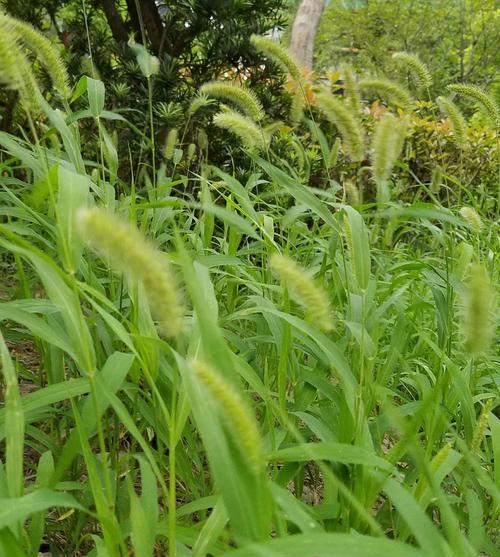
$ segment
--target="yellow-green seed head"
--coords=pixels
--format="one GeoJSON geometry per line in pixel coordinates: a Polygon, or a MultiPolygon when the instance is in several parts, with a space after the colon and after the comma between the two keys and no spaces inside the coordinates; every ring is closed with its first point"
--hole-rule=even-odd
{"type": "Polygon", "coordinates": [[[474,231],[475,233],[479,234],[483,228],[483,224],[481,218],[477,212],[471,207],[462,207],[459,211],[460,216],[466,221],[470,229],[474,231]]]}
{"type": "Polygon", "coordinates": [[[316,100],[319,108],[325,115],[338,129],[342,137],[342,141],[344,149],[355,162],[364,159],[364,138],[362,128],[356,117],[346,104],[336,98],[330,93],[326,91],[322,91],[317,95],[316,100]]]}
{"type": "Polygon", "coordinates": [[[448,89],[454,93],[471,99],[479,103],[483,108],[494,126],[498,129],[500,126],[500,110],[494,98],[477,86],[469,84],[454,84],[448,85],[448,89]]]}
{"type": "Polygon", "coordinates": [[[454,141],[459,147],[463,148],[467,146],[467,142],[468,128],[466,120],[458,107],[455,103],[446,97],[439,96],[436,101],[440,109],[447,117],[450,123],[453,134],[454,141]]]}
{"type": "Polygon", "coordinates": [[[470,447],[472,452],[477,453],[481,446],[482,441],[483,441],[488,423],[488,416],[493,406],[493,398],[490,398],[485,404],[477,421],[470,447]]]}
{"type": "Polygon", "coordinates": [[[179,334],[182,328],[184,313],[184,308],[181,295],[173,272],[164,257],[163,253],[153,248],[140,232],[134,227],[115,216],[99,208],[81,209],[78,214],[78,221],[80,232],[89,245],[109,261],[110,266],[115,270],[124,273],[133,280],[142,284],[150,306],[152,313],[157,320],[160,331],[166,336],[173,337],[179,334]]]}
{"type": "Polygon", "coordinates": [[[442,447],[434,457],[431,462],[430,467],[433,472],[438,471],[441,466],[447,458],[452,446],[450,442],[448,442],[442,447]]]}
{"type": "Polygon", "coordinates": [[[405,66],[410,72],[413,80],[419,89],[428,89],[432,84],[432,78],[430,72],[417,55],[404,52],[397,52],[392,55],[394,60],[405,66]]]}
{"type": "Polygon", "coordinates": [[[200,93],[209,97],[213,97],[217,99],[225,99],[231,102],[251,118],[257,121],[263,120],[265,114],[261,104],[254,92],[250,89],[239,86],[229,82],[210,82],[205,84],[200,88],[200,93]]]}
{"type": "Polygon", "coordinates": [[[472,354],[478,354],[486,351],[490,345],[493,333],[492,315],[495,307],[495,298],[494,294],[487,271],[482,265],[476,264],[470,266],[464,299],[463,328],[465,347],[468,352],[472,354]]]}
{"type": "Polygon", "coordinates": [[[51,78],[55,91],[64,98],[68,98],[71,94],[71,90],[69,86],[69,76],[65,65],[60,56],[59,52],[50,40],[28,23],[16,19],[0,13],[0,29],[4,29],[10,27],[16,34],[20,43],[30,49],[36,57],[39,62],[47,71],[51,78]]]}
{"type": "Polygon", "coordinates": [[[332,330],[332,320],[330,304],[326,293],[308,274],[305,270],[294,261],[286,256],[276,254],[272,256],[270,261],[271,267],[277,274],[289,290],[291,296],[297,303],[303,307],[312,321],[321,328],[325,330],[332,330]]]}
{"type": "Polygon", "coordinates": [[[391,175],[394,165],[402,150],[408,124],[406,119],[395,118],[392,114],[386,113],[380,120],[376,126],[372,141],[372,169],[373,177],[377,185],[382,188],[386,185],[391,175]]]}
{"type": "Polygon", "coordinates": [[[400,84],[387,79],[380,78],[378,79],[364,79],[359,82],[358,86],[361,91],[374,94],[382,98],[390,104],[394,104],[405,109],[409,109],[412,101],[410,93],[400,84]]]}
{"type": "Polygon", "coordinates": [[[176,128],[172,128],[168,133],[166,139],[164,151],[164,155],[167,160],[171,160],[174,154],[175,148],[177,143],[178,135],[178,131],[176,128]]]}
{"type": "Polygon", "coordinates": [[[357,114],[361,111],[361,100],[359,94],[355,73],[349,65],[342,65],[342,72],[344,79],[344,87],[346,102],[349,107],[353,112],[357,114]]]}
{"type": "Polygon", "coordinates": [[[18,32],[17,32],[12,23],[12,19],[2,15],[0,17],[0,81],[8,87],[15,90],[19,91],[20,95],[21,101],[25,107],[31,110],[38,110],[40,94],[31,66],[21,46],[18,32]]]}
{"type": "Polygon", "coordinates": [[[261,438],[255,418],[250,410],[246,401],[234,386],[229,383],[220,373],[204,362],[198,361],[192,361],[191,366],[198,377],[217,403],[228,428],[254,473],[259,473],[263,468],[263,454],[261,438]]]}
{"type": "Polygon", "coordinates": [[[282,46],[271,38],[258,35],[252,35],[250,39],[251,43],[256,49],[277,63],[297,81],[301,81],[301,73],[297,64],[290,53],[282,46]]]}
{"type": "Polygon", "coordinates": [[[228,109],[215,115],[212,121],[216,126],[229,131],[239,137],[247,149],[257,149],[264,150],[266,147],[266,141],[261,129],[250,119],[233,110],[228,109]]]}

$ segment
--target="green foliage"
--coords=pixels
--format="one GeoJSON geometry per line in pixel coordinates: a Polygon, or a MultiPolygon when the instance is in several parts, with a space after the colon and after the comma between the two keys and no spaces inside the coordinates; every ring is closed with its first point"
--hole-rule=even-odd
{"type": "Polygon", "coordinates": [[[433,78],[432,94],[442,91],[447,83],[469,81],[486,86],[496,81],[500,62],[497,45],[500,39],[500,11],[495,0],[469,0],[465,2],[458,0],[400,0],[391,3],[385,0],[355,1],[332,0],[325,10],[317,36],[315,54],[317,69],[321,71],[339,67],[346,61],[358,71],[362,70],[377,74],[381,72],[388,74],[398,69],[392,57],[393,52],[410,51],[416,54],[429,70],[433,78]]]}
{"type": "MultiPolygon", "coordinates": [[[[468,149],[457,148],[450,117],[442,119],[435,102],[409,99],[406,112],[352,92],[357,84],[352,74],[345,94],[301,76],[299,89],[306,112],[298,123],[287,120],[288,106],[278,122],[269,108],[257,119],[225,107],[215,113],[208,95],[185,98],[187,122],[167,99],[159,106],[151,94],[155,65],[140,48],[148,102],[140,116],[149,124],[140,129],[114,107],[111,88],[95,77],[80,78],[63,113],[39,96],[41,114],[16,136],[1,131],[0,221],[1,300],[0,555],[35,557],[47,547],[53,555],[112,557],[167,555],[171,557],[336,555],[462,557],[497,554],[499,493],[499,360],[493,349],[497,331],[494,292],[499,281],[497,172],[498,140],[495,128],[472,117],[465,132],[468,149]],[[141,145],[129,157],[124,181],[116,144],[141,145]],[[372,193],[372,176],[392,194],[379,199],[372,193]],[[166,129],[166,145],[154,121],[155,108],[166,129]],[[365,160],[365,136],[374,151],[365,160]],[[212,151],[224,167],[210,164],[212,151]],[[98,137],[86,146],[85,133],[98,137]]],[[[263,94],[249,85],[254,110],[263,94]]],[[[292,79],[283,97],[299,94],[292,79]]]]}

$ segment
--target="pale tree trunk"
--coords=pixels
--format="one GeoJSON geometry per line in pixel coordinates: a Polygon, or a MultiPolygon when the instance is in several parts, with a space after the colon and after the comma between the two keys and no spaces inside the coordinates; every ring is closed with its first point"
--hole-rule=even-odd
{"type": "Polygon", "coordinates": [[[321,16],[325,7],[325,0],[302,0],[297,12],[292,28],[290,50],[295,59],[299,65],[308,69],[312,69],[315,37],[321,16]]]}

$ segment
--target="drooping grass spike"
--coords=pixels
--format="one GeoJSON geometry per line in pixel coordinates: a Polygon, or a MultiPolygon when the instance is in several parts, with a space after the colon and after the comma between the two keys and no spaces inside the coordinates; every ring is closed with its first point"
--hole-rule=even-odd
{"type": "Polygon", "coordinates": [[[16,35],[19,42],[31,50],[38,61],[47,71],[50,76],[53,83],[54,89],[62,98],[68,98],[71,93],[71,89],[69,85],[69,77],[66,67],[59,54],[59,53],[50,40],[28,23],[19,20],[11,17],[5,14],[0,14],[0,27],[2,30],[10,28],[16,35]]]}
{"type": "Polygon", "coordinates": [[[301,81],[301,72],[299,67],[289,52],[277,42],[271,38],[258,35],[252,35],[250,41],[256,49],[276,62],[281,66],[284,71],[288,73],[297,81],[301,81]]]}
{"type": "Polygon", "coordinates": [[[428,89],[432,84],[432,77],[427,67],[420,59],[417,55],[404,52],[395,52],[392,57],[395,61],[406,67],[409,71],[412,79],[419,89],[428,89]]]}
{"type": "Polygon", "coordinates": [[[285,256],[276,254],[271,257],[270,263],[271,267],[277,274],[289,290],[290,294],[295,301],[305,309],[309,317],[321,328],[329,331],[332,327],[330,302],[327,295],[321,287],[309,276],[305,270],[293,260],[285,256]]]}
{"type": "Polygon", "coordinates": [[[229,383],[220,373],[204,362],[197,360],[191,362],[191,366],[200,380],[216,401],[233,437],[255,474],[259,473],[263,466],[263,452],[261,439],[255,418],[252,414],[246,402],[234,386],[229,383]]]}
{"type": "Polygon", "coordinates": [[[26,108],[33,110],[39,108],[39,99],[40,93],[30,63],[21,48],[18,34],[11,23],[11,19],[2,15],[0,18],[0,80],[9,88],[20,92],[21,101],[26,108]]]}
{"type": "Polygon", "coordinates": [[[452,84],[447,86],[450,91],[462,96],[469,98],[479,103],[484,109],[487,115],[497,129],[500,127],[500,109],[493,98],[478,86],[470,84],[452,84]]]}
{"type": "Polygon", "coordinates": [[[409,92],[400,84],[391,80],[382,78],[374,78],[372,79],[364,79],[359,82],[358,86],[361,91],[374,94],[381,97],[387,102],[408,110],[411,106],[412,98],[409,92]]]}
{"type": "Polygon", "coordinates": [[[227,109],[215,115],[213,119],[213,123],[220,128],[227,130],[239,137],[247,149],[257,149],[264,150],[266,147],[266,141],[261,129],[249,118],[244,116],[240,113],[231,109],[227,109]]]}
{"type": "Polygon", "coordinates": [[[138,230],[114,215],[98,208],[80,209],[78,216],[78,224],[83,238],[98,252],[109,261],[112,268],[127,275],[134,281],[140,282],[144,288],[152,313],[159,322],[159,329],[165,336],[174,337],[178,335],[182,329],[184,313],[184,307],[180,290],[173,272],[161,252],[152,247],[138,230]]]}
{"type": "Polygon", "coordinates": [[[384,188],[389,180],[394,164],[401,152],[408,124],[408,120],[394,117],[391,113],[385,113],[376,126],[372,141],[372,171],[374,180],[379,188],[384,188]]]}
{"type": "Polygon", "coordinates": [[[247,115],[256,121],[262,120],[265,115],[261,104],[254,92],[250,89],[242,87],[230,82],[214,82],[205,83],[200,89],[200,93],[209,97],[213,97],[219,99],[226,99],[234,104],[247,115]]]}
{"type": "Polygon", "coordinates": [[[462,113],[456,104],[447,97],[439,96],[436,101],[440,109],[447,117],[451,125],[454,141],[459,147],[463,148],[467,146],[468,125],[462,113]]]}
{"type": "Polygon", "coordinates": [[[355,113],[359,113],[361,109],[361,102],[359,94],[358,85],[356,80],[356,76],[352,68],[349,65],[345,64],[342,67],[342,72],[344,79],[344,87],[346,102],[350,109],[355,113]]]}
{"type": "Polygon", "coordinates": [[[483,224],[481,218],[475,209],[471,207],[465,206],[459,210],[460,216],[466,221],[469,227],[473,231],[478,234],[483,230],[483,224]]]}
{"type": "Polygon", "coordinates": [[[468,279],[466,285],[463,313],[463,329],[465,348],[468,352],[474,355],[484,352],[489,348],[493,334],[493,326],[491,316],[495,306],[495,298],[488,273],[485,267],[479,264],[474,264],[470,266],[468,279]]]}
{"type": "Polygon", "coordinates": [[[364,139],[362,127],[356,117],[348,107],[340,100],[327,91],[324,90],[316,96],[316,101],[319,108],[325,115],[338,129],[342,137],[344,148],[348,155],[355,161],[361,161],[364,157],[364,139]]]}

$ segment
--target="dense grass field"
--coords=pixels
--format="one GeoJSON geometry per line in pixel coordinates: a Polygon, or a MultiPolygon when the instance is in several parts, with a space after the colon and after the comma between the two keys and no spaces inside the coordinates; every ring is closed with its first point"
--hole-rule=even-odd
{"type": "MultiPolygon", "coordinates": [[[[413,175],[402,146],[416,124],[410,120],[420,97],[395,82],[352,78],[345,97],[315,90],[301,76],[283,50],[255,37],[254,44],[281,62],[296,82],[294,112],[280,140],[293,133],[294,164],[275,148],[273,129],[254,94],[233,85],[207,84],[192,104],[192,113],[221,99],[235,108],[222,107],[213,120],[237,151],[239,164],[210,165],[210,146],[186,143],[187,129],[170,131],[160,163],[151,154],[157,140],[151,118],[143,131],[140,164],[124,169],[111,128],[115,121],[128,128],[123,115],[106,110],[106,86],[95,77],[85,77],[69,92],[64,68],[48,41],[35,33],[23,35],[48,66],[60,99],[42,100],[21,51],[12,53],[10,85],[18,88],[27,113],[26,128],[14,135],[1,132],[0,196],[2,405],[0,411],[0,557],[68,556],[273,557],[466,557],[499,555],[500,465],[500,358],[497,333],[499,183],[495,169],[488,184],[466,178],[465,161],[475,155],[470,138],[474,133],[450,98],[440,97],[432,121],[449,122],[448,137],[457,144],[457,174],[434,173],[426,180],[413,175]],[[386,101],[387,110],[367,123],[365,92],[376,89],[386,101]],[[94,158],[85,156],[84,124],[93,128],[94,158]],[[308,131],[303,136],[292,126],[298,112],[308,131]],[[334,175],[341,163],[347,168],[344,176],[334,175]]],[[[450,92],[479,102],[487,117],[485,136],[491,138],[490,164],[498,170],[498,109],[488,96],[472,87],[455,86],[450,92]]],[[[148,85],[154,77],[154,59],[137,46],[139,62],[148,85]]],[[[429,77],[413,59],[400,55],[424,86],[429,77]]],[[[441,158],[448,143],[440,143],[433,154],[441,158]]]]}

